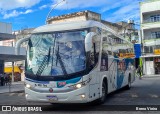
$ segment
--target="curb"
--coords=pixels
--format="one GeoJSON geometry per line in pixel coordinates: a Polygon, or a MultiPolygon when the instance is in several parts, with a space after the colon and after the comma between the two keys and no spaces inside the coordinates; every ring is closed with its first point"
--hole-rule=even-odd
{"type": "Polygon", "coordinates": [[[17,93],[21,93],[25,91],[23,90],[19,90],[15,91],[7,92],[0,93],[0,94],[11,93],[16,92],[17,93]]]}
{"type": "Polygon", "coordinates": [[[19,84],[23,85],[25,83],[23,82],[18,82],[20,83],[16,82],[12,82],[12,85],[19,85],[19,84]]]}
{"type": "Polygon", "coordinates": [[[153,76],[148,76],[144,75],[146,76],[142,76],[142,78],[154,78],[159,77],[160,79],[160,75],[156,76],[157,75],[153,76]]]}
{"type": "Polygon", "coordinates": [[[149,78],[156,77],[160,77],[160,75],[142,75],[142,78],[149,78]]]}

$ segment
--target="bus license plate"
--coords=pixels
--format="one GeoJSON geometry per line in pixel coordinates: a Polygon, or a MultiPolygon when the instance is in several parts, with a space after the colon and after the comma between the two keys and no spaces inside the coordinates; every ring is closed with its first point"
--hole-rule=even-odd
{"type": "Polygon", "coordinates": [[[57,101],[58,99],[58,97],[56,96],[47,96],[47,99],[50,101],[57,101]]]}

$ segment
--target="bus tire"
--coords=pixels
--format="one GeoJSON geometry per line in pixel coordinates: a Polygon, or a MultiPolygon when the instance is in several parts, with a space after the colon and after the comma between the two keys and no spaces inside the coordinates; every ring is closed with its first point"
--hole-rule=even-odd
{"type": "Polygon", "coordinates": [[[131,75],[129,73],[128,80],[128,85],[127,83],[126,89],[128,89],[128,91],[131,87],[131,75]]]}
{"type": "Polygon", "coordinates": [[[102,86],[102,94],[101,99],[100,97],[97,101],[98,104],[102,104],[105,103],[108,92],[108,86],[106,81],[103,81],[102,86]]]}

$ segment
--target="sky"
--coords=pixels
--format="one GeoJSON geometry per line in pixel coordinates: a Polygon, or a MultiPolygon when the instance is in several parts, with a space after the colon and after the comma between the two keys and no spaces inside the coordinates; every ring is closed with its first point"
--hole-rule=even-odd
{"type": "Polygon", "coordinates": [[[87,10],[93,11],[101,14],[103,20],[109,21],[112,22],[126,21],[130,19],[136,21],[134,22],[139,23],[139,15],[140,17],[139,8],[139,2],[143,0],[64,0],[66,1],[60,0],[0,0],[0,22],[3,22],[12,23],[12,27],[13,31],[20,30],[27,28],[39,27],[40,26],[44,25],[45,23],[46,18],[50,10],[54,7],[54,10],[52,11],[50,16],[56,16],[69,13],[87,10]]]}

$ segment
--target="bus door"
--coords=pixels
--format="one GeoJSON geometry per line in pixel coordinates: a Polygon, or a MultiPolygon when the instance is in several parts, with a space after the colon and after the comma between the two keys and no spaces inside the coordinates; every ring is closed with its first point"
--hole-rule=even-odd
{"type": "Polygon", "coordinates": [[[110,59],[110,54],[108,50],[110,50],[110,46],[108,42],[108,37],[105,37],[104,35],[103,39],[102,48],[101,60],[100,67],[100,71],[104,74],[102,75],[106,75],[108,80],[107,79],[108,83],[108,91],[109,93],[112,89],[112,81],[113,83],[112,76],[110,74],[110,67],[111,59],[110,61],[111,57],[110,59]]]}

